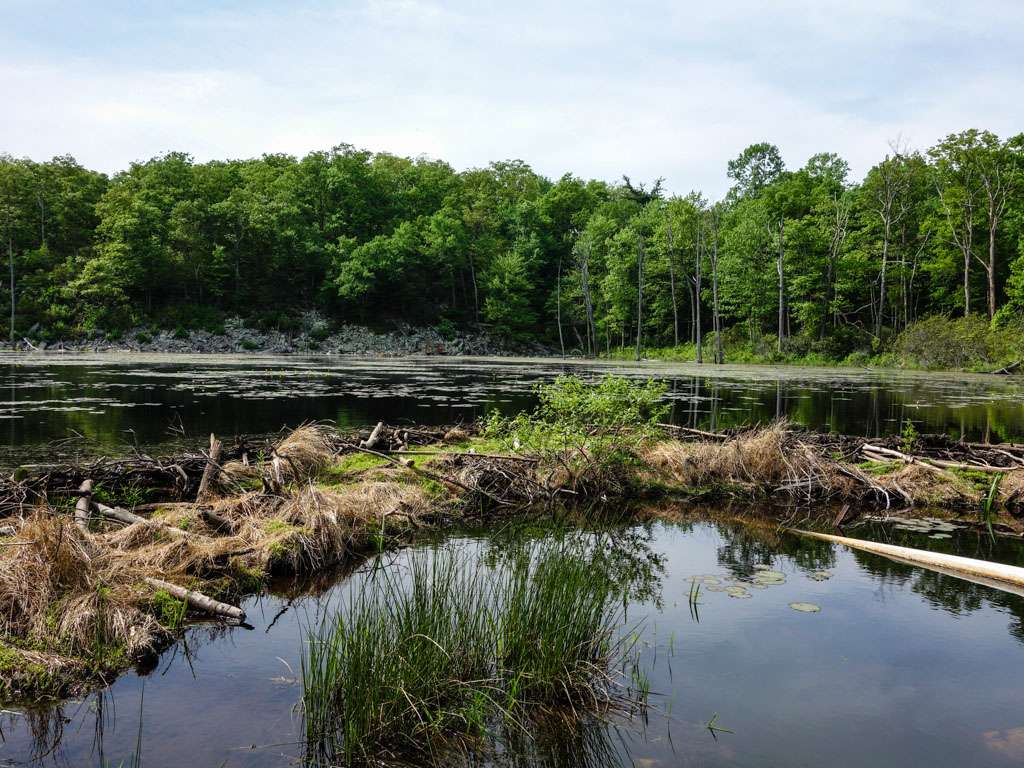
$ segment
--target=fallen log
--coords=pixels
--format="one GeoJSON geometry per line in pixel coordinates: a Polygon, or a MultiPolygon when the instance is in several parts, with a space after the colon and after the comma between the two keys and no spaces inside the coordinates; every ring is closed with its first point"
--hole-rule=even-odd
{"type": "Polygon", "coordinates": [[[952,478],[952,475],[939,467],[933,464],[934,460],[915,457],[905,453],[884,447],[867,444],[862,447],[862,452],[874,460],[890,460],[894,459],[921,466],[936,473],[947,477],[952,478]]]}
{"type": "Polygon", "coordinates": [[[139,523],[156,526],[173,536],[184,537],[192,537],[196,535],[165,523],[161,521],[144,518],[121,508],[114,508],[94,501],[93,505],[102,516],[129,525],[139,523]]]}
{"type": "Polygon", "coordinates": [[[1007,375],[1016,372],[1020,367],[1022,363],[1022,360],[1017,360],[1001,368],[991,372],[993,375],[1007,375]]]}
{"type": "Polygon", "coordinates": [[[710,432],[698,429],[665,423],[657,423],[656,426],[663,428],[694,435],[712,440],[727,440],[730,435],[722,433],[710,432]]]}
{"type": "Polygon", "coordinates": [[[199,486],[196,498],[198,502],[204,501],[209,492],[209,486],[216,476],[219,471],[219,461],[222,449],[222,443],[211,432],[209,452],[207,456],[207,461],[199,486]]]}
{"type": "Polygon", "coordinates": [[[359,447],[367,449],[375,449],[380,440],[382,432],[385,424],[381,421],[379,421],[372,431],[368,439],[360,442],[359,447]]]}
{"type": "Polygon", "coordinates": [[[993,562],[853,538],[797,529],[788,529],[793,533],[884,556],[894,560],[926,568],[1005,591],[1024,595],[1024,568],[993,562]]]}
{"type": "Polygon", "coordinates": [[[148,577],[144,581],[156,590],[162,590],[184,601],[190,606],[205,613],[228,617],[240,621],[244,621],[246,614],[242,609],[213,599],[201,593],[156,578],[148,577]]]}
{"type": "Polygon", "coordinates": [[[93,479],[85,479],[79,488],[80,495],[76,503],[74,517],[77,527],[83,532],[88,532],[88,527],[90,515],[90,509],[93,487],[93,479]]]}

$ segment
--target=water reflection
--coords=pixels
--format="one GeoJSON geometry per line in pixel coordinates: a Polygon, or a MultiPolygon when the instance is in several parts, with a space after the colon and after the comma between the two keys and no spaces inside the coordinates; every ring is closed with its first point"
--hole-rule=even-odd
{"type": "MultiPolygon", "coordinates": [[[[527,733],[501,734],[496,755],[465,759],[471,765],[527,766],[732,765],[1016,765],[1024,756],[1024,719],[1019,706],[1024,683],[1024,599],[874,555],[782,533],[772,524],[752,524],[721,515],[712,522],[685,517],[623,526],[607,521],[591,528],[595,554],[620,576],[630,619],[642,625],[640,662],[653,687],[649,711],[630,720],[532,722],[527,733]],[[739,601],[723,593],[701,592],[700,622],[693,621],[687,598],[692,573],[749,579],[765,567],[784,574],[786,579],[739,601]],[[788,606],[796,601],[819,605],[820,613],[799,613],[788,606]],[[728,732],[715,733],[706,727],[715,714],[728,732]]],[[[295,676],[303,622],[337,606],[342,590],[366,577],[365,565],[337,582],[283,583],[245,606],[253,629],[197,627],[148,674],[127,674],[104,694],[0,717],[0,765],[129,765],[141,753],[144,766],[214,765],[271,766],[294,764],[301,752],[295,676]]],[[[537,520],[485,536],[457,537],[446,544],[477,551],[484,561],[517,556],[522,540],[564,534],[567,522],[561,519],[556,533],[537,520]]],[[[963,552],[987,545],[998,560],[1019,562],[1021,542],[979,543],[976,533],[968,530],[947,541],[919,537],[918,543],[963,552]]],[[[877,537],[916,536],[881,525],[858,530],[877,537]]],[[[400,568],[407,552],[390,553],[388,562],[400,568]]]]}
{"type": "Polygon", "coordinates": [[[716,429],[786,417],[812,428],[874,437],[899,431],[908,417],[924,432],[945,432],[956,438],[1010,440],[1024,436],[1024,387],[1005,377],[790,368],[568,363],[549,359],[525,361],[457,359],[362,360],[331,358],[205,356],[16,356],[0,354],[0,390],[8,394],[0,409],[8,450],[20,452],[39,443],[80,434],[92,445],[160,444],[182,433],[193,438],[214,431],[226,435],[271,432],[309,420],[329,419],[344,427],[385,420],[394,423],[453,423],[477,418],[490,408],[514,412],[532,404],[534,385],[567,371],[595,377],[610,371],[629,376],[663,378],[669,385],[672,421],[696,427],[716,429]]]}

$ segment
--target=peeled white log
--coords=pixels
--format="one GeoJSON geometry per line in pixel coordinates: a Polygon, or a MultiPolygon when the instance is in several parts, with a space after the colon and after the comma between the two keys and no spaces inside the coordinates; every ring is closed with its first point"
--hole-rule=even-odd
{"type": "Polygon", "coordinates": [[[380,439],[384,426],[383,422],[378,422],[372,431],[368,439],[360,442],[360,447],[370,449],[375,449],[380,439]]]}
{"type": "Polygon", "coordinates": [[[100,513],[104,517],[130,525],[138,523],[153,525],[158,526],[161,530],[165,531],[170,535],[180,537],[190,537],[196,535],[189,532],[167,524],[161,521],[147,519],[121,508],[110,507],[94,501],[93,504],[100,513]]]}
{"type": "Polygon", "coordinates": [[[242,609],[213,599],[201,593],[156,578],[148,577],[144,580],[148,585],[158,590],[163,590],[184,601],[195,609],[211,614],[224,616],[244,622],[246,615],[242,609]]]}
{"type": "Polygon", "coordinates": [[[1024,595],[1024,568],[993,562],[859,539],[796,529],[790,529],[795,533],[883,556],[909,564],[919,566],[1005,591],[1024,595]]]}
{"type": "Polygon", "coordinates": [[[93,479],[85,479],[78,490],[81,494],[76,503],[76,507],[74,515],[75,522],[78,527],[83,533],[87,533],[90,514],[90,505],[93,488],[93,479]]]}

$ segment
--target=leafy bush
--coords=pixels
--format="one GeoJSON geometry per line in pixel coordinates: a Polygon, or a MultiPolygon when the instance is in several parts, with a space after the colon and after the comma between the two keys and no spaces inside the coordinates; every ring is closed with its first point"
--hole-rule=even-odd
{"type": "Polygon", "coordinates": [[[993,364],[1008,351],[1005,339],[999,339],[1000,334],[992,330],[988,321],[979,316],[952,319],[943,315],[937,315],[914,322],[898,336],[893,345],[893,352],[905,361],[917,366],[930,369],[961,369],[993,364]]]}
{"type": "Polygon", "coordinates": [[[664,383],[652,380],[641,383],[609,375],[593,385],[575,376],[561,376],[552,383],[538,386],[539,404],[532,413],[521,413],[510,419],[494,414],[484,426],[485,436],[500,440],[507,449],[537,456],[568,474],[567,484],[575,486],[600,484],[607,487],[629,481],[616,470],[635,461],[634,448],[657,431],[657,425],[665,416],[669,406],[662,401],[667,388],[664,383]]]}

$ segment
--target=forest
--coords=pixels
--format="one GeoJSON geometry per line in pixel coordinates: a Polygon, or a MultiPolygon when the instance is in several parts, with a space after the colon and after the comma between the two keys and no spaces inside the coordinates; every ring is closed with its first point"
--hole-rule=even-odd
{"type": "Polygon", "coordinates": [[[553,182],[516,159],[460,172],[432,157],[407,158],[343,145],[303,156],[267,155],[257,159],[197,162],[187,154],[170,152],[108,177],[62,155],[44,163],[0,154],[0,223],[4,260],[2,338],[55,341],[121,333],[130,328],[218,330],[230,316],[262,328],[295,331],[312,310],[336,324],[436,326],[446,332],[477,328],[509,341],[539,341],[557,352],[611,356],[674,356],[706,362],[770,360],[864,361],[888,353],[927,367],[966,367],[1024,354],[1024,133],[1007,139],[973,128],[947,137],[924,152],[894,143],[861,181],[851,179],[848,162],[834,153],[819,153],[792,168],[772,143],[751,144],[726,165],[730,191],[718,201],[699,192],[669,196],[662,180],[605,182],[566,174],[553,182]]]}

